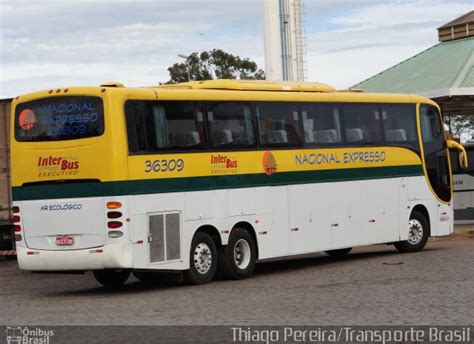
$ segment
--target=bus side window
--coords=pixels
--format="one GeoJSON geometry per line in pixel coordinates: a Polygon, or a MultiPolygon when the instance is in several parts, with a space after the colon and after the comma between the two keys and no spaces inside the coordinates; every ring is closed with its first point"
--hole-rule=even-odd
{"type": "Polygon", "coordinates": [[[159,152],[180,151],[186,149],[196,150],[205,148],[207,143],[203,114],[199,102],[162,102],[135,100],[130,100],[126,102],[125,108],[129,153],[150,153],[159,152]]]}
{"type": "Polygon", "coordinates": [[[256,104],[256,110],[259,132],[260,144],[265,147],[301,147],[303,142],[302,138],[300,121],[299,120],[298,105],[294,103],[260,102],[256,104]]]}
{"type": "Polygon", "coordinates": [[[305,142],[307,146],[327,146],[340,145],[341,141],[341,127],[338,109],[332,104],[302,104],[302,116],[305,142]]]}
{"type": "Polygon", "coordinates": [[[382,144],[382,135],[380,113],[376,104],[344,104],[342,107],[343,120],[344,124],[346,141],[350,144],[359,145],[378,145],[382,144]]]}
{"type": "Polygon", "coordinates": [[[233,102],[223,102],[219,103],[207,103],[207,120],[210,139],[210,144],[211,148],[236,148],[251,147],[255,145],[255,137],[251,111],[249,106],[245,103],[233,102]]]}
{"type": "Polygon", "coordinates": [[[149,125],[150,122],[153,122],[152,109],[152,102],[149,102],[137,100],[128,100],[125,105],[125,112],[127,131],[129,153],[148,152],[155,151],[157,147],[155,134],[154,131],[154,125],[149,125]]]}
{"type": "Polygon", "coordinates": [[[179,150],[188,149],[197,150],[207,148],[207,143],[205,127],[204,115],[201,104],[197,102],[183,101],[170,101],[159,103],[163,105],[166,116],[167,133],[169,142],[169,150],[179,150]]]}
{"type": "Polygon", "coordinates": [[[417,152],[420,152],[416,124],[416,109],[414,105],[396,104],[384,104],[380,106],[381,110],[384,137],[386,142],[391,145],[396,145],[405,146],[417,152]]]}

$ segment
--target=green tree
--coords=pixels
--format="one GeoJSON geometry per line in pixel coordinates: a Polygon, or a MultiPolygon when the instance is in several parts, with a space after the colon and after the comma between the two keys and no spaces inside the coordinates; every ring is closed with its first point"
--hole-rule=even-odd
{"type": "Polygon", "coordinates": [[[241,58],[225,52],[219,49],[210,50],[199,53],[195,52],[189,55],[185,61],[179,63],[175,63],[168,68],[170,79],[167,83],[170,84],[185,82],[189,80],[233,79],[252,79],[261,80],[265,79],[264,71],[258,68],[257,64],[253,61],[247,58],[241,58]]]}
{"type": "Polygon", "coordinates": [[[454,115],[444,114],[444,121],[447,127],[448,132],[456,138],[460,138],[464,134],[474,134],[474,115],[454,115]]]}

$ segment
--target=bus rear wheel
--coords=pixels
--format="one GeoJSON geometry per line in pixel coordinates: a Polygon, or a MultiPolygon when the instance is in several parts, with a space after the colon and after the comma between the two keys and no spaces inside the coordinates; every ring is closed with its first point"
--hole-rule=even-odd
{"type": "Polygon", "coordinates": [[[184,276],[187,283],[195,285],[203,284],[212,281],[217,269],[217,250],[214,242],[210,235],[204,232],[197,232],[192,240],[190,252],[190,269],[186,271],[184,276]]]}
{"type": "Polygon", "coordinates": [[[341,249],[325,251],[326,254],[332,257],[342,257],[347,255],[352,249],[353,248],[343,248],[345,249],[341,249]]]}
{"type": "Polygon", "coordinates": [[[253,272],[255,266],[257,253],[255,241],[250,233],[246,230],[242,228],[234,228],[232,231],[227,245],[221,247],[219,251],[218,269],[220,273],[224,278],[237,280],[238,279],[242,279],[250,276],[253,272]]]}
{"type": "Polygon", "coordinates": [[[107,288],[116,288],[122,286],[126,282],[130,275],[130,271],[126,270],[97,270],[93,272],[94,276],[97,281],[102,285],[107,288]]]}
{"type": "Polygon", "coordinates": [[[395,247],[398,251],[406,253],[415,252],[421,251],[425,246],[428,240],[429,236],[429,223],[427,219],[421,212],[414,210],[412,213],[408,222],[408,240],[394,243],[395,247]]]}

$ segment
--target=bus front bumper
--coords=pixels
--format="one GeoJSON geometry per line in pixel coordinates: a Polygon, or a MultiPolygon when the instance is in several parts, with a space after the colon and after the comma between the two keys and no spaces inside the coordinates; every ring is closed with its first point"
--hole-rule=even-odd
{"type": "Polygon", "coordinates": [[[31,271],[81,271],[107,269],[125,269],[132,268],[133,264],[133,258],[132,247],[130,243],[114,243],[94,248],[75,250],[63,250],[59,251],[45,250],[38,250],[17,246],[17,256],[20,269],[31,271]]]}

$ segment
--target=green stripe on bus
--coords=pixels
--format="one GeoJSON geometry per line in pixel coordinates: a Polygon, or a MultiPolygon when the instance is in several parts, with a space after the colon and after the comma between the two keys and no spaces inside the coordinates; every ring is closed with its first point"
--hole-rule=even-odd
{"type": "Polygon", "coordinates": [[[13,201],[50,199],[92,197],[100,197],[148,194],[205,190],[285,185],[312,183],[350,181],[423,175],[422,165],[410,165],[406,166],[400,166],[346,169],[288,172],[278,172],[270,176],[263,174],[251,174],[216,176],[160,179],[153,179],[106,182],[102,183],[94,182],[63,184],[34,185],[25,187],[12,187],[13,201]]]}

